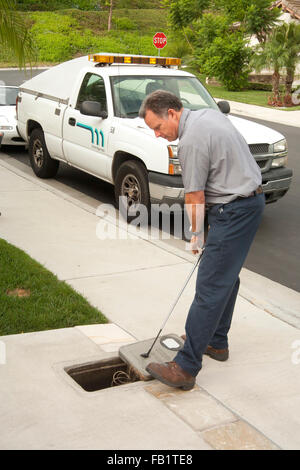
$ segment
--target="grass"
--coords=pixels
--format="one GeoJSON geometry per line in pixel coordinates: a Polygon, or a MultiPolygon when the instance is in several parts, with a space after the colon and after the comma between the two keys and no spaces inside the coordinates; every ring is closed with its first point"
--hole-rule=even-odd
{"type": "Polygon", "coordinates": [[[87,300],[62,281],[58,281],[57,277],[21,250],[8,243],[0,238],[0,336],[53,329],[72,327],[78,325],[101,323],[109,322],[100,311],[90,305],[87,300]]]}
{"type": "Polygon", "coordinates": [[[268,98],[271,94],[271,91],[254,90],[232,91],[226,90],[223,86],[207,85],[203,76],[198,76],[199,78],[213,97],[215,98],[255,105],[269,108],[273,109],[277,109],[288,111],[300,110],[300,106],[295,106],[291,108],[279,108],[273,107],[268,105],[268,98]]]}
{"type": "MultiPolygon", "coordinates": [[[[156,31],[166,30],[167,26],[167,10],[161,9],[114,9],[113,14],[112,29],[116,31],[117,27],[113,20],[124,18],[129,18],[136,26],[136,32],[140,31],[143,35],[148,33],[154,35],[156,31]]],[[[96,12],[73,10],[66,10],[61,14],[66,14],[77,20],[82,29],[91,29],[96,34],[103,33],[107,33],[108,11],[96,12]]]]}
{"type": "MultiPolygon", "coordinates": [[[[122,9],[113,11],[112,29],[109,33],[107,29],[108,11],[82,11],[74,10],[62,10],[47,12],[21,12],[36,45],[36,58],[32,66],[40,65],[57,64],[78,56],[101,51],[153,55],[157,55],[157,51],[152,42],[153,36],[157,30],[167,32],[167,11],[163,9],[122,9]]],[[[17,62],[8,48],[4,47],[0,50],[0,67],[17,67],[17,62]]]]}

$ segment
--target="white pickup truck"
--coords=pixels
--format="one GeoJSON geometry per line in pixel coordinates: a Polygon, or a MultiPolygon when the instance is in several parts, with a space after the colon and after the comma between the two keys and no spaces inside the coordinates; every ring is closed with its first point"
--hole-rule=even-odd
{"type": "MultiPolygon", "coordinates": [[[[165,89],[173,92],[180,97],[184,107],[193,110],[209,107],[228,114],[230,110],[227,102],[216,103],[201,83],[194,75],[178,69],[179,60],[165,58],[101,53],[72,60],[51,68],[23,84],[18,95],[17,118],[19,133],[29,145],[30,160],[34,173],[41,178],[54,177],[61,161],[93,175],[114,185],[117,203],[120,196],[126,196],[129,208],[132,204],[141,203],[149,207],[150,203],[163,204],[183,203],[184,192],[179,162],[176,155],[177,141],[171,143],[161,138],[155,138],[154,133],[138,116],[140,106],[146,95],[157,89],[165,89]]],[[[262,172],[263,188],[267,202],[274,202],[286,193],[291,183],[292,171],[286,167],[287,157],[287,142],[283,135],[269,128],[247,120],[228,115],[228,117],[244,137],[262,172]]]]}

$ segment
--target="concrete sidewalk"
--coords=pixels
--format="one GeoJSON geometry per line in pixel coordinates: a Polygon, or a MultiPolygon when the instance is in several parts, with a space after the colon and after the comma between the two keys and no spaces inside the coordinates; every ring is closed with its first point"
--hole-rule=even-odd
{"type": "MultiPolygon", "coordinates": [[[[232,101],[228,101],[230,105],[230,112],[247,118],[251,118],[284,124],[289,126],[300,127],[300,110],[294,111],[287,111],[279,109],[265,107],[243,103],[232,101]]],[[[219,98],[215,98],[216,102],[221,101],[219,98]]]]}
{"type": "MultiPolygon", "coordinates": [[[[276,449],[300,449],[300,401],[300,334],[299,330],[300,294],[246,270],[242,271],[242,282],[230,336],[230,360],[225,363],[219,363],[207,357],[197,379],[197,387],[189,392],[174,390],[155,381],[139,382],[87,393],[64,371],[66,367],[117,356],[120,345],[155,336],[188,272],[194,259],[191,255],[160,240],[147,240],[143,234],[126,236],[126,231],[121,232],[123,239],[101,240],[96,235],[112,224],[96,216],[95,207],[73,189],[67,190],[55,180],[43,181],[34,177],[28,167],[12,164],[10,157],[0,153],[0,236],[23,250],[77,290],[106,315],[111,323],[0,337],[0,344],[6,353],[6,362],[0,365],[0,449],[276,449]]],[[[163,333],[183,334],[187,311],[193,296],[195,279],[191,280],[163,333]]]]}

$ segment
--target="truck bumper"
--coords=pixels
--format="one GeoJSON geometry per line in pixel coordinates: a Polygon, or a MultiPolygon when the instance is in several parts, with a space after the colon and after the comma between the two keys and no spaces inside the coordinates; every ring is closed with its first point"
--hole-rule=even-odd
{"type": "Polygon", "coordinates": [[[150,198],[151,204],[165,204],[169,206],[169,207],[175,204],[180,205],[182,208],[184,204],[184,190],[182,178],[180,175],[171,175],[149,172],[148,176],[149,178],[149,184],[150,198]]]}
{"type": "Polygon", "coordinates": [[[283,167],[284,168],[273,169],[267,172],[262,174],[262,185],[264,193],[265,193],[266,203],[274,202],[284,196],[290,187],[293,173],[291,169],[283,167]]]}
{"type": "Polygon", "coordinates": [[[2,145],[9,145],[24,146],[26,143],[20,135],[16,126],[14,128],[10,130],[5,130],[1,132],[3,132],[2,145]]]}
{"type": "MultiPolygon", "coordinates": [[[[176,204],[183,207],[184,203],[184,190],[182,178],[180,175],[176,176],[157,173],[149,172],[149,187],[151,204],[165,204],[169,206],[176,204]]],[[[290,187],[293,173],[291,169],[283,167],[283,168],[274,169],[262,174],[262,185],[266,200],[266,203],[274,202],[281,198],[287,192],[290,187]]]]}

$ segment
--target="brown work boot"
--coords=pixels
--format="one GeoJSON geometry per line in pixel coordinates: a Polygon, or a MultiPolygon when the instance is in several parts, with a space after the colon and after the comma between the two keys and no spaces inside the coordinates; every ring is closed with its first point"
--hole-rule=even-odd
{"type": "Polygon", "coordinates": [[[168,386],[181,388],[186,391],[192,389],[195,384],[195,377],[190,374],[182,369],[174,360],[170,362],[162,363],[151,363],[146,367],[146,371],[150,373],[152,376],[168,386]]]}
{"type": "MultiPolygon", "coordinates": [[[[225,361],[229,358],[229,350],[227,349],[216,349],[208,345],[206,351],[203,353],[216,360],[224,362],[225,361]]],[[[181,337],[185,342],[186,338],[186,335],[182,335],[181,337]]]]}
{"type": "Polygon", "coordinates": [[[226,361],[229,357],[229,350],[227,349],[216,349],[208,345],[206,351],[203,353],[214,359],[220,361],[226,361]]]}

